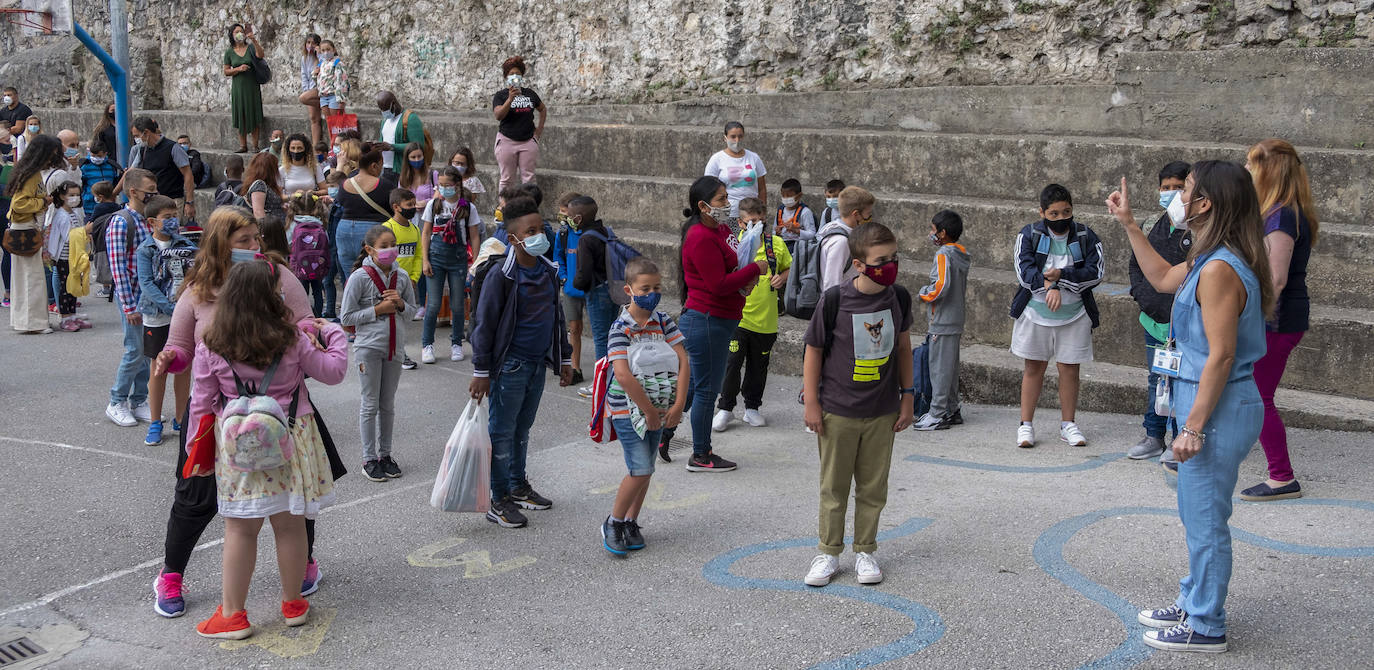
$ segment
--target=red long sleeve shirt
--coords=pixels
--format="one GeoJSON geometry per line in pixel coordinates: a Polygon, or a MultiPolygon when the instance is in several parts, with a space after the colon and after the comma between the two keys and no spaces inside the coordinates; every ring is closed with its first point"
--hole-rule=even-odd
{"type": "Polygon", "coordinates": [[[685,307],[716,317],[737,320],[741,318],[746,299],[741,290],[757,281],[761,271],[757,264],[751,263],[742,268],[736,269],[738,262],[736,253],[725,240],[729,234],[728,226],[718,225],[714,228],[699,223],[689,230],[681,252],[684,277],[688,290],[688,296],[685,307]]]}

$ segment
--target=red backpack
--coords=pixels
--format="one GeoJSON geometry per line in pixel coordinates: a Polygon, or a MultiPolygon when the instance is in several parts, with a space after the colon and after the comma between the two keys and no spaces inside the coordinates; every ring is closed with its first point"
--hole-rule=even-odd
{"type": "Polygon", "coordinates": [[[298,218],[290,242],[290,252],[289,265],[294,274],[302,281],[324,279],[329,274],[331,258],[328,249],[328,235],[322,223],[318,219],[312,218],[298,218]]]}
{"type": "Polygon", "coordinates": [[[610,380],[614,373],[613,368],[608,359],[603,357],[596,362],[594,369],[594,376],[592,385],[593,393],[593,405],[592,414],[589,424],[589,435],[594,442],[604,444],[616,441],[618,437],[607,411],[606,404],[610,380]]]}

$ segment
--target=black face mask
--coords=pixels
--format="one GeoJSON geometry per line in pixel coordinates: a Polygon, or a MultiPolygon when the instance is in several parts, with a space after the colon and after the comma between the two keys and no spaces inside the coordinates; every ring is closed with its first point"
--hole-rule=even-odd
{"type": "Polygon", "coordinates": [[[307,155],[306,152],[302,151],[297,152],[293,151],[294,152],[289,152],[289,157],[294,161],[304,161],[307,155]]]}
{"type": "Polygon", "coordinates": [[[1070,218],[1052,221],[1047,219],[1044,221],[1049,230],[1056,234],[1064,234],[1068,232],[1073,224],[1074,220],[1071,216],[1070,218]]]}
{"type": "Polygon", "coordinates": [[[402,217],[408,220],[413,219],[417,212],[418,208],[403,208],[399,211],[402,217]]]}

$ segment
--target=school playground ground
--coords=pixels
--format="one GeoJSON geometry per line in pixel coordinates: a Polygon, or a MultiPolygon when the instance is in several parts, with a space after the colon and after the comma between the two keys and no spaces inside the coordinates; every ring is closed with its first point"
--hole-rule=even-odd
{"type": "MultiPolygon", "coordinates": [[[[764,410],[772,425],[756,430],[738,423],[716,438],[719,452],[742,463],[734,474],[687,474],[680,449],[672,465],[660,464],[641,520],[649,547],[621,560],[600,547],[598,532],[624,468],[618,445],[595,446],[585,437],[589,403],[553,382],[544,395],[528,461],[532,481],[557,504],[520,530],[501,529],[477,515],[444,514],[428,507],[429,493],[443,444],[465,400],[471,362],[427,365],[402,377],[396,456],[406,476],[387,483],[370,483],[355,470],[338,484],[339,504],[320,517],[317,553],[324,575],[307,627],[285,630],[277,605],[277,580],[270,533],[265,529],[248,611],[259,633],[248,641],[223,643],[198,638],[193,627],[218,601],[221,522],[210,525],[186,575],[187,616],[169,621],[153,614],[151,583],[160,565],[176,445],[145,447],[142,429],[117,429],[102,414],[121,346],[110,305],[89,297],[96,330],[34,337],[0,332],[6,370],[0,378],[0,462],[5,463],[0,512],[0,644],[24,636],[47,652],[14,667],[117,668],[508,668],[703,668],[882,667],[923,668],[1343,668],[1368,667],[1374,636],[1374,438],[1369,434],[1293,431],[1294,460],[1309,498],[1287,503],[1236,503],[1235,574],[1228,606],[1232,652],[1212,657],[1152,652],[1141,644],[1136,608],[1171,603],[1188,561],[1173,494],[1159,465],[1122,457],[1140,433],[1139,417],[1081,413],[1090,446],[1072,449],[1057,441],[1054,412],[1040,411],[1041,446],[1029,451],[1013,448],[1014,408],[966,406],[964,427],[936,433],[906,432],[897,438],[879,557],[887,581],[872,588],[855,584],[850,553],[833,585],[813,590],[800,582],[815,551],[817,458],[814,438],[802,432],[797,376],[773,375],[764,410]]],[[[352,468],[358,398],[356,374],[338,387],[311,387],[352,468]]],[[[1257,448],[1241,469],[1243,486],[1263,478],[1264,457],[1257,448]]],[[[412,324],[410,352],[418,358],[418,324],[412,324]]]]}

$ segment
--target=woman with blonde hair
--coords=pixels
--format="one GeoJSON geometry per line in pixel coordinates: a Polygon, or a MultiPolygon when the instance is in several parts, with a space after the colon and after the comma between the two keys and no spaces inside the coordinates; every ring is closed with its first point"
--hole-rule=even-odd
{"type": "Polygon", "coordinates": [[[1306,283],[1307,268],[1312,250],[1318,239],[1319,221],[1313,202],[1307,170],[1292,144],[1280,139],[1267,139],[1253,146],[1248,153],[1246,167],[1251,173],[1264,219],[1264,239],[1274,290],[1278,297],[1275,317],[1267,324],[1265,356],[1255,365],[1255,379],[1265,410],[1262,430],[1259,437],[1268,465],[1268,480],[1241,491],[1240,498],[1249,501],[1267,501],[1302,497],[1301,487],[1294,474],[1290,460],[1285,426],[1273,400],[1290,355],[1309,328],[1310,301],[1306,283]]]}
{"type": "Polygon", "coordinates": [[[1143,634],[1146,646],[1173,651],[1224,652],[1228,647],[1224,606],[1232,571],[1231,531],[1228,525],[1240,465],[1260,433],[1264,409],[1255,381],[1256,363],[1265,355],[1265,319],[1274,313],[1274,292],[1264,240],[1258,199],[1248,174],[1239,164],[1223,161],[1196,162],[1179,196],[1184,211],[1170,215],[1173,226],[1192,230],[1193,245],[1185,262],[1171,266],[1155,251],[1131,214],[1124,177],[1120,189],[1107,200],[1108,209],[1122,225],[1143,274],[1158,292],[1176,294],[1170,325],[1176,345],[1160,350],[1164,359],[1153,367],[1167,378],[1165,402],[1181,428],[1172,448],[1178,461],[1177,507],[1185,529],[1189,572],[1180,582],[1180,593],[1172,605],[1138,613],[1138,622],[1153,629],[1143,634]]]}
{"type": "MultiPolygon", "coordinates": [[[[214,211],[204,226],[195,262],[185,275],[165,347],[154,361],[154,374],[185,372],[191,368],[193,356],[215,315],[218,295],[234,265],[266,257],[276,265],[280,293],[296,324],[313,324],[313,315],[308,297],[303,287],[286,265],[286,261],[271,254],[262,254],[259,226],[246,208],[220,207],[214,211]]],[[[170,618],[183,615],[182,575],[202,534],[217,512],[216,480],[213,476],[182,476],[187,454],[187,431],[196,430],[187,416],[180,417],[184,426],[175,474],[177,482],[167,526],[164,566],[154,583],[156,597],[154,608],[158,614],[170,618]]],[[[317,589],[320,572],[313,556],[315,533],[314,520],[306,520],[306,528],[310,553],[301,594],[308,595],[317,589]]],[[[322,437],[334,479],[342,477],[347,471],[317,410],[314,419],[322,437]]]]}

